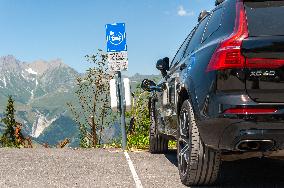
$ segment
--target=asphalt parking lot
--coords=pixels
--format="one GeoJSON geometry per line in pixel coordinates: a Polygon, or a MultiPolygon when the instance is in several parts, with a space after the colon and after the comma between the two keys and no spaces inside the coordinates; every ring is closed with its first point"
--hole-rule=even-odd
{"type": "MultiPolygon", "coordinates": [[[[184,187],[180,182],[177,168],[176,151],[172,151],[167,154],[163,154],[153,155],[147,152],[128,152],[132,164],[136,175],[134,174],[124,152],[116,149],[80,149],[76,150],[70,149],[45,149],[0,149],[0,187],[83,187],[175,187],[184,187]]],[[[284,187],[284,161],[280,160],[264,159],[251,159],[242,161],[228,162],[224,162],[222,166],[219,182],[215,187],[284,187]]]]}

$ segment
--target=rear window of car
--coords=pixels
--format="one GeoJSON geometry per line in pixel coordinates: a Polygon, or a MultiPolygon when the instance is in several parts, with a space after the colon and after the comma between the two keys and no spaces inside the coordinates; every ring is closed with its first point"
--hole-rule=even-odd
{"type": "Polygon", "coordinates": [[[248,23],[249,35],[252,36],[275,36],[284,35],[284,1],[249,1],[244,3],[245,5],[246,12],[248,23]]]}
{"type": "Polygon", "coordinates": [[[215,31],[217,31],[221,24],[222,19],[223,9],[222,7],[219,8],[213,11],[211,15],[207,24],[207,27],[204,34],[203,38],[203,42],[207,40],[215,31]]]}

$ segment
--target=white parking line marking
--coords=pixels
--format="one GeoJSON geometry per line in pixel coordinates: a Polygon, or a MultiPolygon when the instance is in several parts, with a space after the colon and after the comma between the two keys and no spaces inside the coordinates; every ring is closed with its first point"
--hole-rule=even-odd
{"type": "Polygon", "coordinates": [[[135,170],[133,163],[130,158],[129,154],[125,151],[124,152],[125,156],[130,169],[134,180],[135,182],[136,188],[143,188],[142,184],[135,170]]]}

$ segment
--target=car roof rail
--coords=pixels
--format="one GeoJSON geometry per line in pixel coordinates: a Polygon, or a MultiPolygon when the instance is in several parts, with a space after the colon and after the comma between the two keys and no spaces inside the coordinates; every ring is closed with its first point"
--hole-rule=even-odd
{"type": "Polygon", "coordinates": [[[198,22],[202,21],[205,17],[209,15],[209,12],[205,10],[204,10],[202,11],[201,11],[198,17],[198,22]]]}
{"type": "Polygon", "coordinates": [[[215,2],[215,6],[217,6],[224,2],[226,0],[216,0],[215,2]]]}

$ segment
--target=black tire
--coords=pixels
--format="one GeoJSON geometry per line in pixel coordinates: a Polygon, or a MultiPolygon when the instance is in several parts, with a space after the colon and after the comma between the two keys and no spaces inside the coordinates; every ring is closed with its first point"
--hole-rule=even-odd
{"type": "Polygon", "coordinates": [[[178,167],[181,180],[183,184],[188,186],[197,185],[209,185],[214,184],[217,179],[221,160],[220,159],[220,154],[218,151],[214,151],[204,145],[202,141],[196,124],[194,112],[191,104],[189,100],[185,100],[181,108],[179,119],[178,137],[177,146],[178,167]]]}
{"type": "Polygon", "coordinates": [[[151,122],[149,133],[149,152],[153,154],[160,153],[166,153],[168,150],[168,142],[170,141],[158,134],[157,126],[158,124],[156,113],[155,102],[151,100],[150,105],[150,109],[149,107],[150,112],[150,116],[151,122]]]}

